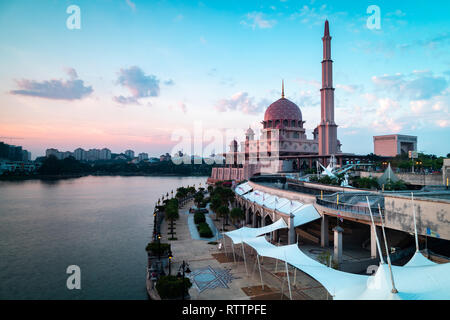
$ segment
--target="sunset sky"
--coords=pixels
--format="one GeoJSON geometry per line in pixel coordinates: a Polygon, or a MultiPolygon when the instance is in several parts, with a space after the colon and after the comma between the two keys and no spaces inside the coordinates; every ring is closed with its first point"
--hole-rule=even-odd
{"type": "Polygon", "coordinates": [[[0,1],[0,141],[22,146],[32,152],[33,157],[44,155],[46,147],[72,151],[79,146],[86,149],[109,147],[114,153],[129,149],[155,156],[171,151],[176,142],[171,140],[172,132],[181,129],[192,130],[196,120],[205,128],[259,129],[266,107],[281,96],[281,80],[285,79],[285,96],[300,106],[309,139],[320,118],[320,93],[323,27],[326,18],[330,21],[334,74],[336,121],[343,151],[364,154],[373,152],[373,135],[394,133],[418,135],[418,150],[442,156],[450,152],[450,1],[299,1],[287,0],[259,1],[149,1],[131,0],[63,1],[0,1]],[[367,7],[374,4],[381,8],[381,30],[367,28],[367,7]],[[80,7],[81,29],[68,29],[66,8],[74,4],[80,7]]]}

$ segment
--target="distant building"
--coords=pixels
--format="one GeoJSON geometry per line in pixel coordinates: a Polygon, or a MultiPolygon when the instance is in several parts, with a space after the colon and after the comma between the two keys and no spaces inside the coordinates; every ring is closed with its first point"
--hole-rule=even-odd
{"type": "Polygon", "coordinates": [[[74,158],[79,161],[83,161],[87,160],[87,153],[84,149],[80,148],[76,148],[78,149],[74,150],[74,158]]]}
{"type": "Polygon", "coordinates": [[[46,157],[48,157],[52,155],[56,157],[57,159],[62,160],[64,159],[72,156],[73,158],[74,154],[73,153],[69,151],[61,152],[57,149],[51,148],[46,150],[46,157]]]}
{"type": "Polygon", "coordinates": [[[150,159],[149,157],[149,162],[151,163],[155,163],[160,162],[160,159],[155,157],[151,157],[150,159]]]}
{"type": "Polygon", "coordinates": [[[27,161],[0,161],[0,175],[4,174],[6,172],[15,172],[17,171],[27,173],[31,173],[35,171],[36,169],[36,165],[27,161]]]}
{"type": "Polygon", "coordinates": [[[124,153],[126,156],[132,159],[135,157],[135,154],[133,150],[126,150],[124,153]]]}
{"type": "Polygon", "coordinates": [[[108,148],[103,148],[100,152],[99,159],[102,160],[110,160],[111,158],[111,150],[107,149],[108,148]]]}
{"type": "Polygon", "coordinates": [[[46,149],[46,157],[49,157],[53,155],[54,156],[59,159],[62,159],[62,155],[58,150],[53,148],[48,148],[50,149],[46,149]]]}
{"type": "Polygon", "coordinates": [[[145,160],[149,160],[147,159],[149,158],[147,153],[140,153],[138,156],[138,161],[140,162],[145,160]]]}
{"type": "Polygon", "coordinates": [[[31,152],[30,152],[26,150],[22,150],[22,158],[19,160],[25,162],[31,161],[31,152]]]}
{"type": "Polygon", "coordinates": [[[85,160],[91,161],[95,161],[100,159],[100,150],[98,149],[89,149],[87,152],[87,159],[85,160]]]}
{"type": "Polygon", "coordinates": [[[397,134],[388,135],[376,136],[373,137],[374,141],[374,154],[379,156],[390,157],[394,157],[401,154],[407,154],[411,151],[417,151],[417,136],[401,135],[397,134]]]}

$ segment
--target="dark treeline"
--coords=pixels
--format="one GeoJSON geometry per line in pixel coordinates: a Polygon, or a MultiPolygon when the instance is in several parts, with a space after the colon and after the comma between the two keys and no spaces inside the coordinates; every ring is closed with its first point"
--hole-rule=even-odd
{"type": "Polygon", "coordinates": [[[91,163],[80,162],[71,157],[59,161],[54,155],[44,159],[42,166],[38,169],[38,174],[45,175],[85,174],[110,175],[141,175],[183,175],[190,176],[188,175],[210,176],[212,165],[202,164],[183,164],[177,165],[170,161],[163,161],[155,163],[151,163],[141,162],[136,164],[123,161],[102,161],[91,163]]]}

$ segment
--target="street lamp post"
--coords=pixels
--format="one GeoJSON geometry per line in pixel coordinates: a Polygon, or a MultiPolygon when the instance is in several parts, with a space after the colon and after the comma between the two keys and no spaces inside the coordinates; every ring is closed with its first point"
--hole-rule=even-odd
{"type": "Polygon", "coordinates": [[[158,233],[157,237],[158,241],[158,260],[160,261],[161,252],[160,249],[160,243],[161,235],[158,233]]]}
{"type": "Polygon", "coordinates": [[[177,276],[180,277],[182,276],[182,300],[184,300],[185,294],[185,273],[190,273],[191,271],[189,268],[189,264],[187,263],[183,260],[183,261],[178,272],[177,276]],[[182,270],[182,275],[180,271],[180,270],[182,270]]]}
{"type": "Polygon", "coordinates": [[[168,274],[170,277],[171,273],[171,261],[173,257],[172,254],[171,250],[169,250],[168,260],[169,274],[168,274]]]}

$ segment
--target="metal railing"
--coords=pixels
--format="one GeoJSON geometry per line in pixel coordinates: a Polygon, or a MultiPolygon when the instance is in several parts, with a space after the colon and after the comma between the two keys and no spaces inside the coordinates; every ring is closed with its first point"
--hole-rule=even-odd
{"type": "MultiPolygon", "coordinates": [[[[370,212],[368,207],[366,206],[362,206],[343,203],[341,203],[337,204],[336,201],[332,201],[328,200],[320,199],[320,197],[316,197],[316,203],[319,205],[339,211],[349,212],[352,213],[357,214],[361,214],[370,217],[370,212]]],[[[379,210],[378,206],[374,207],[371,207],[371,210],[374,217],[380,217],[380,212],[384,218],[384,211],[383,209],[379,210]]]]}

